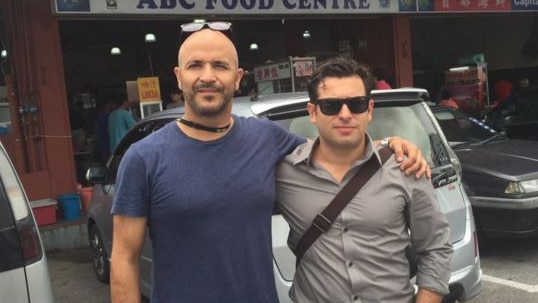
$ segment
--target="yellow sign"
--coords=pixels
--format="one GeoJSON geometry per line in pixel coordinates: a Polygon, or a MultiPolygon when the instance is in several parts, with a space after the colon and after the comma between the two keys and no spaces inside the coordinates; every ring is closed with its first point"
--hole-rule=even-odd
{"type": "Polygon", "coordinates": [[[140,102],[145,102],[162,101],[161,97],[159,83],[159,77],[144,77],[142,78],[138,78],[137,80],[140,102]]]}

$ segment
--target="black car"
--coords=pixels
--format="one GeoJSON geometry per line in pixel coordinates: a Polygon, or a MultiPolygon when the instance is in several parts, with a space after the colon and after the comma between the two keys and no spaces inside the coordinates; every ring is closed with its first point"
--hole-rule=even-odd
{"type": "Polygon", "coordinates": [[[489,111],[484,118],[485,123],[491,127],[505,133],[510,138],[519,139],[538,140],[538,86],[534,86],[513,94],[500,104],[489,111]]]}
{"type": "Polygon", "coordinates": [[[538,141],[511,139],[489,127],[482,122],[455,109],[443,107],[433,107],[432,110],[450,144],[461,162],[463,173],[463,183],[471,202],[478,230],[486,237],[497,237],[501,236],[518,237],[524,237],[538,235],[538,141]]]}

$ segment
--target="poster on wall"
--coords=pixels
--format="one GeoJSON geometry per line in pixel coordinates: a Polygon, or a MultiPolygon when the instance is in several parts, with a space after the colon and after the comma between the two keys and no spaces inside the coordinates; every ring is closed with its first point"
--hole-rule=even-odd
{"type": "Polygon", "coordinates": [[[307,90],[307,85],[309,78],[312,74],[316,66],[316,57],[291,57],[290,60],[292,68],[293,66],[292,89],[293,92],[299,92],[307,90]]]}

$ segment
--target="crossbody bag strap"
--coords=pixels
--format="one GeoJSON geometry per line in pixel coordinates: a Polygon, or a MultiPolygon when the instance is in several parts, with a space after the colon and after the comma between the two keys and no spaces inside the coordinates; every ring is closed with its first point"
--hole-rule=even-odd
{"type": "MultiPolygon", "coordinates": [[[[375,156],[372,156],[364,165],[339,192],[322,212],[314,217],[311,225],[303,235],[294,251],[296,256],[296,266],[299,265],[303,255],[322,233],[324,233],[328,231],[337,217],[345,207],[368,180],[373,176],[380,166],[379,162],[375,156]]],[[[392,153],[392,151],[389,147],[385,146],[378,151],[383,165],[392,153]]]]}

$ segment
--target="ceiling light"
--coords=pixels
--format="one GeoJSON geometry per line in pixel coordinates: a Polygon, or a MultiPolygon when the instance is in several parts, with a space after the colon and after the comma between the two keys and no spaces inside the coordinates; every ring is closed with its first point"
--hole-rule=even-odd
{"type": "Polygon", "coordinates": [[[258,50],[258,48],[259,48],[257,43],[253,43],[251,44],[250,45],[250,50],[258,50]]]}
{"type": "Polygon", "coordinates": [[[147,33],[145,36],[144,42],[145,41],[147,43],[153,43],[157,41],[156,36],[152,33],[147,33]]]}
{"type": "Polygon", "coordinates": [[[461,67],[457,67],[449,68],[449,71],[463,71],[468,70],[471,68],[468,66],[465,66],[461,67]]]}
{"type": "Polygon", "coordinates": [[[194,18],[193,23],[206,23],[206,20],[204,19],[195,19],[194,18]]]}
{"type": "Polygon", "coordinates": [[[307,30],[306,29],[303,33],[303,38],[310,38],[311,36],[310,32],[307,30]]]}
{"type": "Polygon", "coordinates": [[[118,47],[112,47],[110,51],[110,54],[113,55],[121,55],[121,49],[118,47]]]}
{"type": "Polygon", "coordinates": [[[1,49],[0,56],[2,58],[7,58],[7,50],[3,49],[2,51],[1,49]]]}

